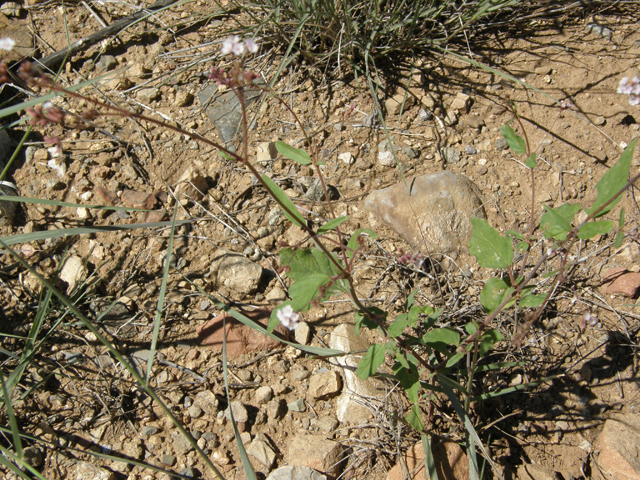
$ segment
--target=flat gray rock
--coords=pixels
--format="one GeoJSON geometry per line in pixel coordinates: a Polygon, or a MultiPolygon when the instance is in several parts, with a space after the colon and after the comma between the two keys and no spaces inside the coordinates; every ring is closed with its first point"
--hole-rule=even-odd
{"type": "MultiPolygon", "coordinates": [[[[218,89],[218,85],[209,85],[197,95],[201,105],[208,105],[205,110],[210,120],[215,126],[222,141],[226,144],[232,141],[237,134],[242,131],[242,108],[238,97],[234,91],[227,91],[215,97],[215,95],[218,89]]],[[[262,92],[261,88],[249,88],[244,91],[245,106],[249,106],[253,102],[258,99],[262,92]]],[[[264,86],[264,83],[257,79],[256,86],[264,86]]]]}
{"type": "Polygon", "coordinates": [[[470,218],[486,218],[480,191],[476,185],[465,176],[444,171],[407,180],[407,183],[401,182],[391,187],[373,192],[365,199],[364,206],[370,217],[374,230],[378,222],[386,225],[398,233],[411,247],[423,252],[427,251],[431,254],[446,254],[456,257],[461,250],[466,248],[471,236],[470,218]]]}
{"type": "Polygon", "coordinates": [[[327,477],[307,467],[299,466],[285,466],[277,469],[270,473],[266,480],[327,480],[327,477]]]}

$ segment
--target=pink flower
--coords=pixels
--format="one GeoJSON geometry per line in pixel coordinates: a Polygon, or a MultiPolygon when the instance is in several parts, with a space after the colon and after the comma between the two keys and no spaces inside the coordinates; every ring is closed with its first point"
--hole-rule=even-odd
{"type": "Polygon", "coordinates": [[[4,37],[6,38],[0,38],[0,50],[11,51],[15,45],[16,41],[8,37],[4,37]]]}
{"type": "Polygon", "coordinates": [[[299,315],[293,311],[292,305],[286,305],[277,312],[277,317],[282,325],[286,328],[290,330],[295,330],[298,326],[299,319],[299,315]]]}

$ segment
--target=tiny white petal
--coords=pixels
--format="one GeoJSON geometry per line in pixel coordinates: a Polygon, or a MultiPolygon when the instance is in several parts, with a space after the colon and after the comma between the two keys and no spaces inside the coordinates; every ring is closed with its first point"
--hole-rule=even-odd
{"type": "Polygon", "coordinates": [[[245,46],[248,52],[251,53],[256,53],[258,50],[258,44],[252,39],[248,39],[246,40],[245,41],[245,46]]]}
{"type": "Polygon", "coordinates": [[[245,50],[245,47],[243,43],[239,42],[239,43],[234,44],[232,51],[233,54],[237,56],[239,56],[243,54],[245,50]]]}
{"type": "Polygon", "coordinates": [[[11,51],[15,45],[16,41],[9,37],[4,37],[6,38],[0,38],[0,50],[11,51]]]}

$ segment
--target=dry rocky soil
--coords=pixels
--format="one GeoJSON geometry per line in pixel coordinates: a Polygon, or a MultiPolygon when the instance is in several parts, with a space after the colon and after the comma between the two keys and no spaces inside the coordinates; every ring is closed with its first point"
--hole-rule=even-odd
{"type": "MultiPolygon", "coordinates": [[[[440,245],[442,254],[417,269],[398,260],[410,250],[411,223],[447,207],[457,216],[458,193],[449,208],[432,199],[436,185],[425,183],[414,221],[401,195],[390,212],[364,203],[372,192],[428,174],[451,172],[477,198],[490,224],[499,229],[527,232],[532,204],[531,176],[522,156],[509,151],[499,129],[514,118],[505,105],[516,106],[533,150],[539,154],[535,178],[534,217],[538,222],[544,205],[558,206],[568,201],[589,205],[596,197],[595,185],[639,132],[640,111],[615,91],[622,76],[640,75],[640,25],[637,18],[604,16],[536,22],[526,39],[500,33],[464,53],[533,87],[529,88],[453,58],[433,56],[419,59],[407,89],[411,69],[399,70],[381,95],[389,139],[377,120],[369,91],[345,70],[330,77],[303,62],[291,63],[272,84],[275,96],[257,95],[249,107],[249,158],[258,170],[278,182],[314,226],[331,215],[313,170],[280,157],[271,142],[279,141],[317,151],[336,215],[351,215],[341,229],[347,237],[360,228],[372,228],[381,236],[369,242],[353,268],[358,294],[394,317],[413,289],[418,303],[443,308],[439,324],[462,330],[466,322],[484,319],[478,296],[493,271],[481,268],[466,250],[468,219],[462,214],[440,245]],[[291,107],[313,139],[306,148],[302,131],[279,99],[291,107]],[[562,110],[551,98],[570,101],[574,107],[562,110]],[[387,153],[392,142],[399,164],[387,153]]],[[[282,245],[307,245],[305,236],[285,218],[244,166],[222,158],[214,148],[179,133],[142,121],[106,116],[80,131],[53,126],[33,129],[9,174],[19,196],[89,205],[115,205],[127,209],[101,210],[27,202],[5,215],[1,236],[92,226],[123,227],[140,223],[191,220],[176,227],[173,262],[162,309],[151,385],[227,479],[245,479],[228,411],[223,378],[221,310],[197,288],[259,320],[285,299],[290,282],[282,273],[278,252],[282,245]],[[62,155],[56,155],[42,140],[44,135],[61,137],[62,155]]],[[[624,206],[629,234],[618,250],[609,235],[582,242],[574,253],[579,261],[539,322],[535,324],[519,348],[504,340],[483,363],[512,365],[477,375],[473,390],[477,395],[513,387],[511,393],[471,403],[470,416],[497,469],[485,465],[485,478],[640,479],[640,390],[638,380],[638,313],[635,309],[639,255],[637,231],[640,210],[631,191],[613,212],[613,219],[624,206]],[[613,268],[632,273],[607,286],[604,273],[613,268]],[[597,315],[597,325],[582,329],[581,320],[586,311],[597,315]]],[[[409,450],[407,466],[416,464],[418,435],[401,421],[410,406],[396,385],[386,380],[358,382],[350,369],[354,357],[328,361],[252,332],[227,320],[230,394],[234,416],[259,478],[403,478],[397,454],[409,450]]],[[[21,428],[45,443],[25,441],[28,457],[45,478],[90,478],[167,479],[176,474],[215,478],[164,412],[148,398],[101,343],[54,299],[46,313],[44,332],[59,322],[24,374],[14,406],[21,428]],[[125,456],[139,465],[126,464],[91,453],[125,456]]],[[[230,66],[218,49],[227,20],[213,18],[178,27],[212,6],[200,1],[173,8],[71,58],[58,77],[63,86],[110,74],[82,92],[223,143],[230,100],[206,75],[210,67],[230,66]]],[[[167,226],[116,230],[19,243],[12,246],[36,271],[57,285],[133,364],[146,371],[171,228],[167,226]]],[[[50,3],[1,5],[1,31],[22,35],[20,46],[37,45],[40,57],[66,46],[65,24],[73,42],[102,28],[83,4],[50,3]]],[[[40,308],[45,302],[38,279],[5,253],[1,256],[3,376],[8,375],[40,308]]],[[[356,351],[382,339],[379,333],[353,334],[354,307],[342,296],[308,310],[290,342],[356,351]]],[[[468,478],[463,426],[444,394],[437,393],[423,403],[422,418],[435,443],[442,478],[468,478]]],[[[264,40],[262,49],[250,59],[249,67],[269,83],[276,74],[282,53],[264,40]]],[[[107,24],[133,12],[129,4],[91,2],[91,7],[107,24]]],[[[27,126],[18,123],[1,139],[6,162],[27,126]]],[[[517,313],[508,309],[494,324],[507,339],[513,335],[517,313]]],[[[53,101],[70,112],[87,111],[87,101],[59,98],[53,101]]],[[[17,91],[5,85],[1,96],[6,102],[17,91]]],[[[636,148],[630,175],[640,172],[636,148]]],[[[242,149],[237,136],[227,145],[242,149]]]]}

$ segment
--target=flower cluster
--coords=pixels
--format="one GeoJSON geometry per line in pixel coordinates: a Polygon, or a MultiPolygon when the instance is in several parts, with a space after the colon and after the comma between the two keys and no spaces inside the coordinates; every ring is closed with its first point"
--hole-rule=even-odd
{"type": "Polygon", "coordinates": [[[299,314],[295,313],[291,305],[286,305],[277,312],[277,317],[282,325],[286,328],[290,330],[295,330],[298,326],[299,318],[299,314]]]}
{"type": "Polygon", "coordinates": [[[64,112],[50,102],[45,102],[44,104],[36,106],[32,108],[27,108],[26,113],[33,118],[28,122],[32,125],[36,125],[39,124],[43,126],[53,123],[58,124],[62,122],[65,117],[64,112]]]}
{"type": "Polygon", "coordinates": [[[581,319],[581,321],[580,325],[582,330],[585,330],[587,326],[594,327],[598,324],[598,320],[597,316],[590,311],[586,311],[588,312],[585,312],[581,319]]]}
{"type": "Polygon", "coordinates": [[[258,51],[258,45],[255,41],[251,39],[241,40],[239,36],[235,36],[225,39],[222,43],[221,53],[224,55],[231,54],[235,56],[241,56],[246,52],[250,53],[254,53],[258,51]]]}
{"type": "Polygon", "coordinates": [[[425,260],[424,254],[418,252],[408,253],[404,254],[402,249],[399,249],[400,256],[397,261],[402,265],[408,266],[412,265],[416,268],[421,268],[425,260]]]}
{"type": "Polygon", "coordinates": [[[622,78],[618,87],[617,92],[621,94],[630,95],[629,102],[631,105],[635,106],[640,104],[640,77],[636,76],[632,78],[626,77],[622,78]]]}
{"type": "Polygon", "coordinates": [[[252,83],[259,76],[250,70],[240,70],[236,65],[228,71],[221,68],[216,68],[212,67],[210,70],[209,77],[214,80],[220,85],[224,85],[230,88],[235,88],[252,83]]]}
{"type": "Polygon", "coordinates": [[[573,109],[574,105],[570,100],[566,99],[561,101],[560,102],[560,108],[563,110],[573,109]]]}

